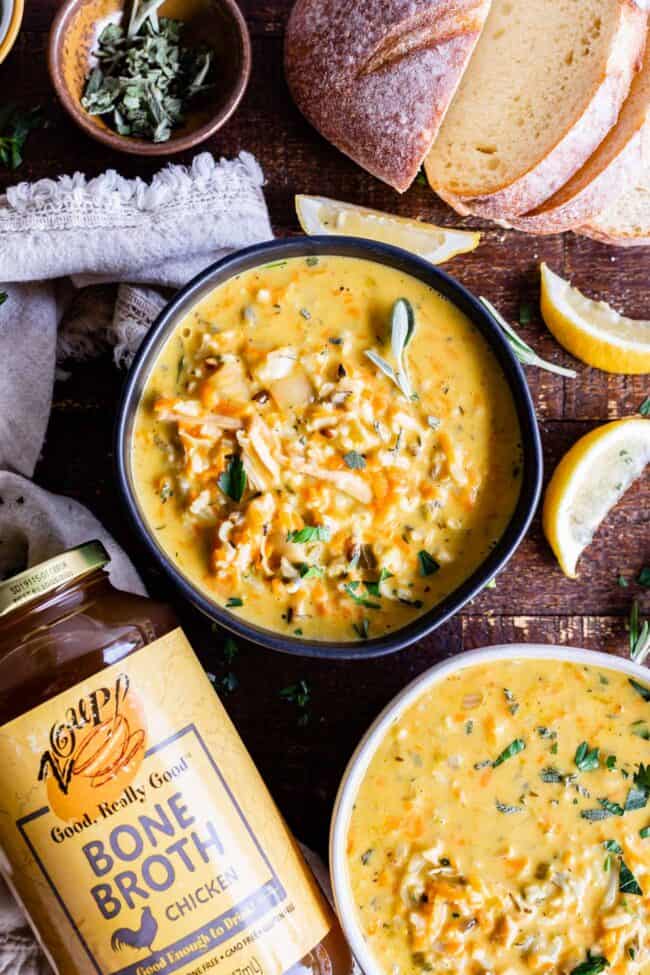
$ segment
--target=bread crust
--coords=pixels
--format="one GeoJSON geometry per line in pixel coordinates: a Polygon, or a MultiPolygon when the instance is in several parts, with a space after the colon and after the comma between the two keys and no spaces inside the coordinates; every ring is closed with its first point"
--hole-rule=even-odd
{"type": "Polygon", "coordinates": [[[452,193],[432,182],[432,189],[462,215],[472,214],[514,225],[514,218],[538,208],[561,188],[579,171],[616,123],[621,108],[629,92],[634,75],[640,69],[646,44],[647,13],[631,0],[618,0],[620,11],[620,23],[610,57],[607,71],[595,87],[580,117],[558,138],[553,147],[542,160],[507,186],[489,195],[471,197],[452,193]]]}
{"type": "Polygon", "coordinates": [[[402,193],[411,184],[432,144],[485,23],[492,0],[297,0],[290,16],[285,37],[285,71],[288,84],[298,108],[322,135],[365,169],[402,193]]]}

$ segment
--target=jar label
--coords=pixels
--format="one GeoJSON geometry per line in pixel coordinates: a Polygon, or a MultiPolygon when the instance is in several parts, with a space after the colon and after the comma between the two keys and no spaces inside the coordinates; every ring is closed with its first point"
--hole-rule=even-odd
{"type": "Polygon", "coordinates": [[[280,975],[310,952],[327,934],[332,916],[245,749],[180,628],[0,728],[0,840],[6,860],[3,871],[23,903],[59,971],[105,975],[153,975],[159,973],[241,975],[280,975]]]}

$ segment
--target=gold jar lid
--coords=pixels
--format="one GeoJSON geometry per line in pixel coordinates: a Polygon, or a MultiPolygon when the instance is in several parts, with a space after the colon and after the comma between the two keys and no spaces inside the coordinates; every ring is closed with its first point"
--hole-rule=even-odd
{"type": "Polygon", "coordinates": [[[103,568],[111,559],[100,540],[93,540],[71,549],[19,573],[0,583],[0,617],[1,617],[30,601],[72,581],[77,580],[98,569],[103,568]]]}

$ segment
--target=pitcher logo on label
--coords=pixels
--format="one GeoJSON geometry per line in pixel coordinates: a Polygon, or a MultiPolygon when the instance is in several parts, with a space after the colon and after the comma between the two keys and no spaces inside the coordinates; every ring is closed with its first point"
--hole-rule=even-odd
{"type": "Polygon", "coordinates": [[[109,802],[117,798],[134,779],[144,759],[146,746],[146,728],[143,710],[126,674],[120,674],[111,687],[100,687],[66,710],[63,720],[52,725],[49,736],[50,747],[41,757],[37,779],[46,781],[47,794],[52,812],[64,821],[90,816],[101,802],[109,802]]]}

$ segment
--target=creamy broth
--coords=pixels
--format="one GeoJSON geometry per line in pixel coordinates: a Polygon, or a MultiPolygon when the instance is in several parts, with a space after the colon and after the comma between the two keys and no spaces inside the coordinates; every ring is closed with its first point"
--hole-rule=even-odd
{"type": "Polygon", "coordinates": [[[411,975],[425,971],[461,973],[560,973],[636,975],[650,970],[650,689],[618,673],[563,661],[501,661],[464,669],[431,687],[394,723],[375,754],[356,798],[348,835],[349,876],[364,935],[387,975],[411,975]]]}
{"type": "Polygon", "coordinates": [[[337,257],[282,260],[241,274],[220,285],[183,319],[155,364],[138,411],[132,453],[137,496],[153,533],[183,572],[210,597],[250,621],[268,629],[328,641],[365,639],[398,629],[452,592],[481,564],[507,528],[520,493],[522,472],[520,430],[509,385],[484,339],[461,311],[424,283],[394,269],[366,260],[337,257]],[[394,314],[416,324],[399,364],[391,343],[394,314]]]}

